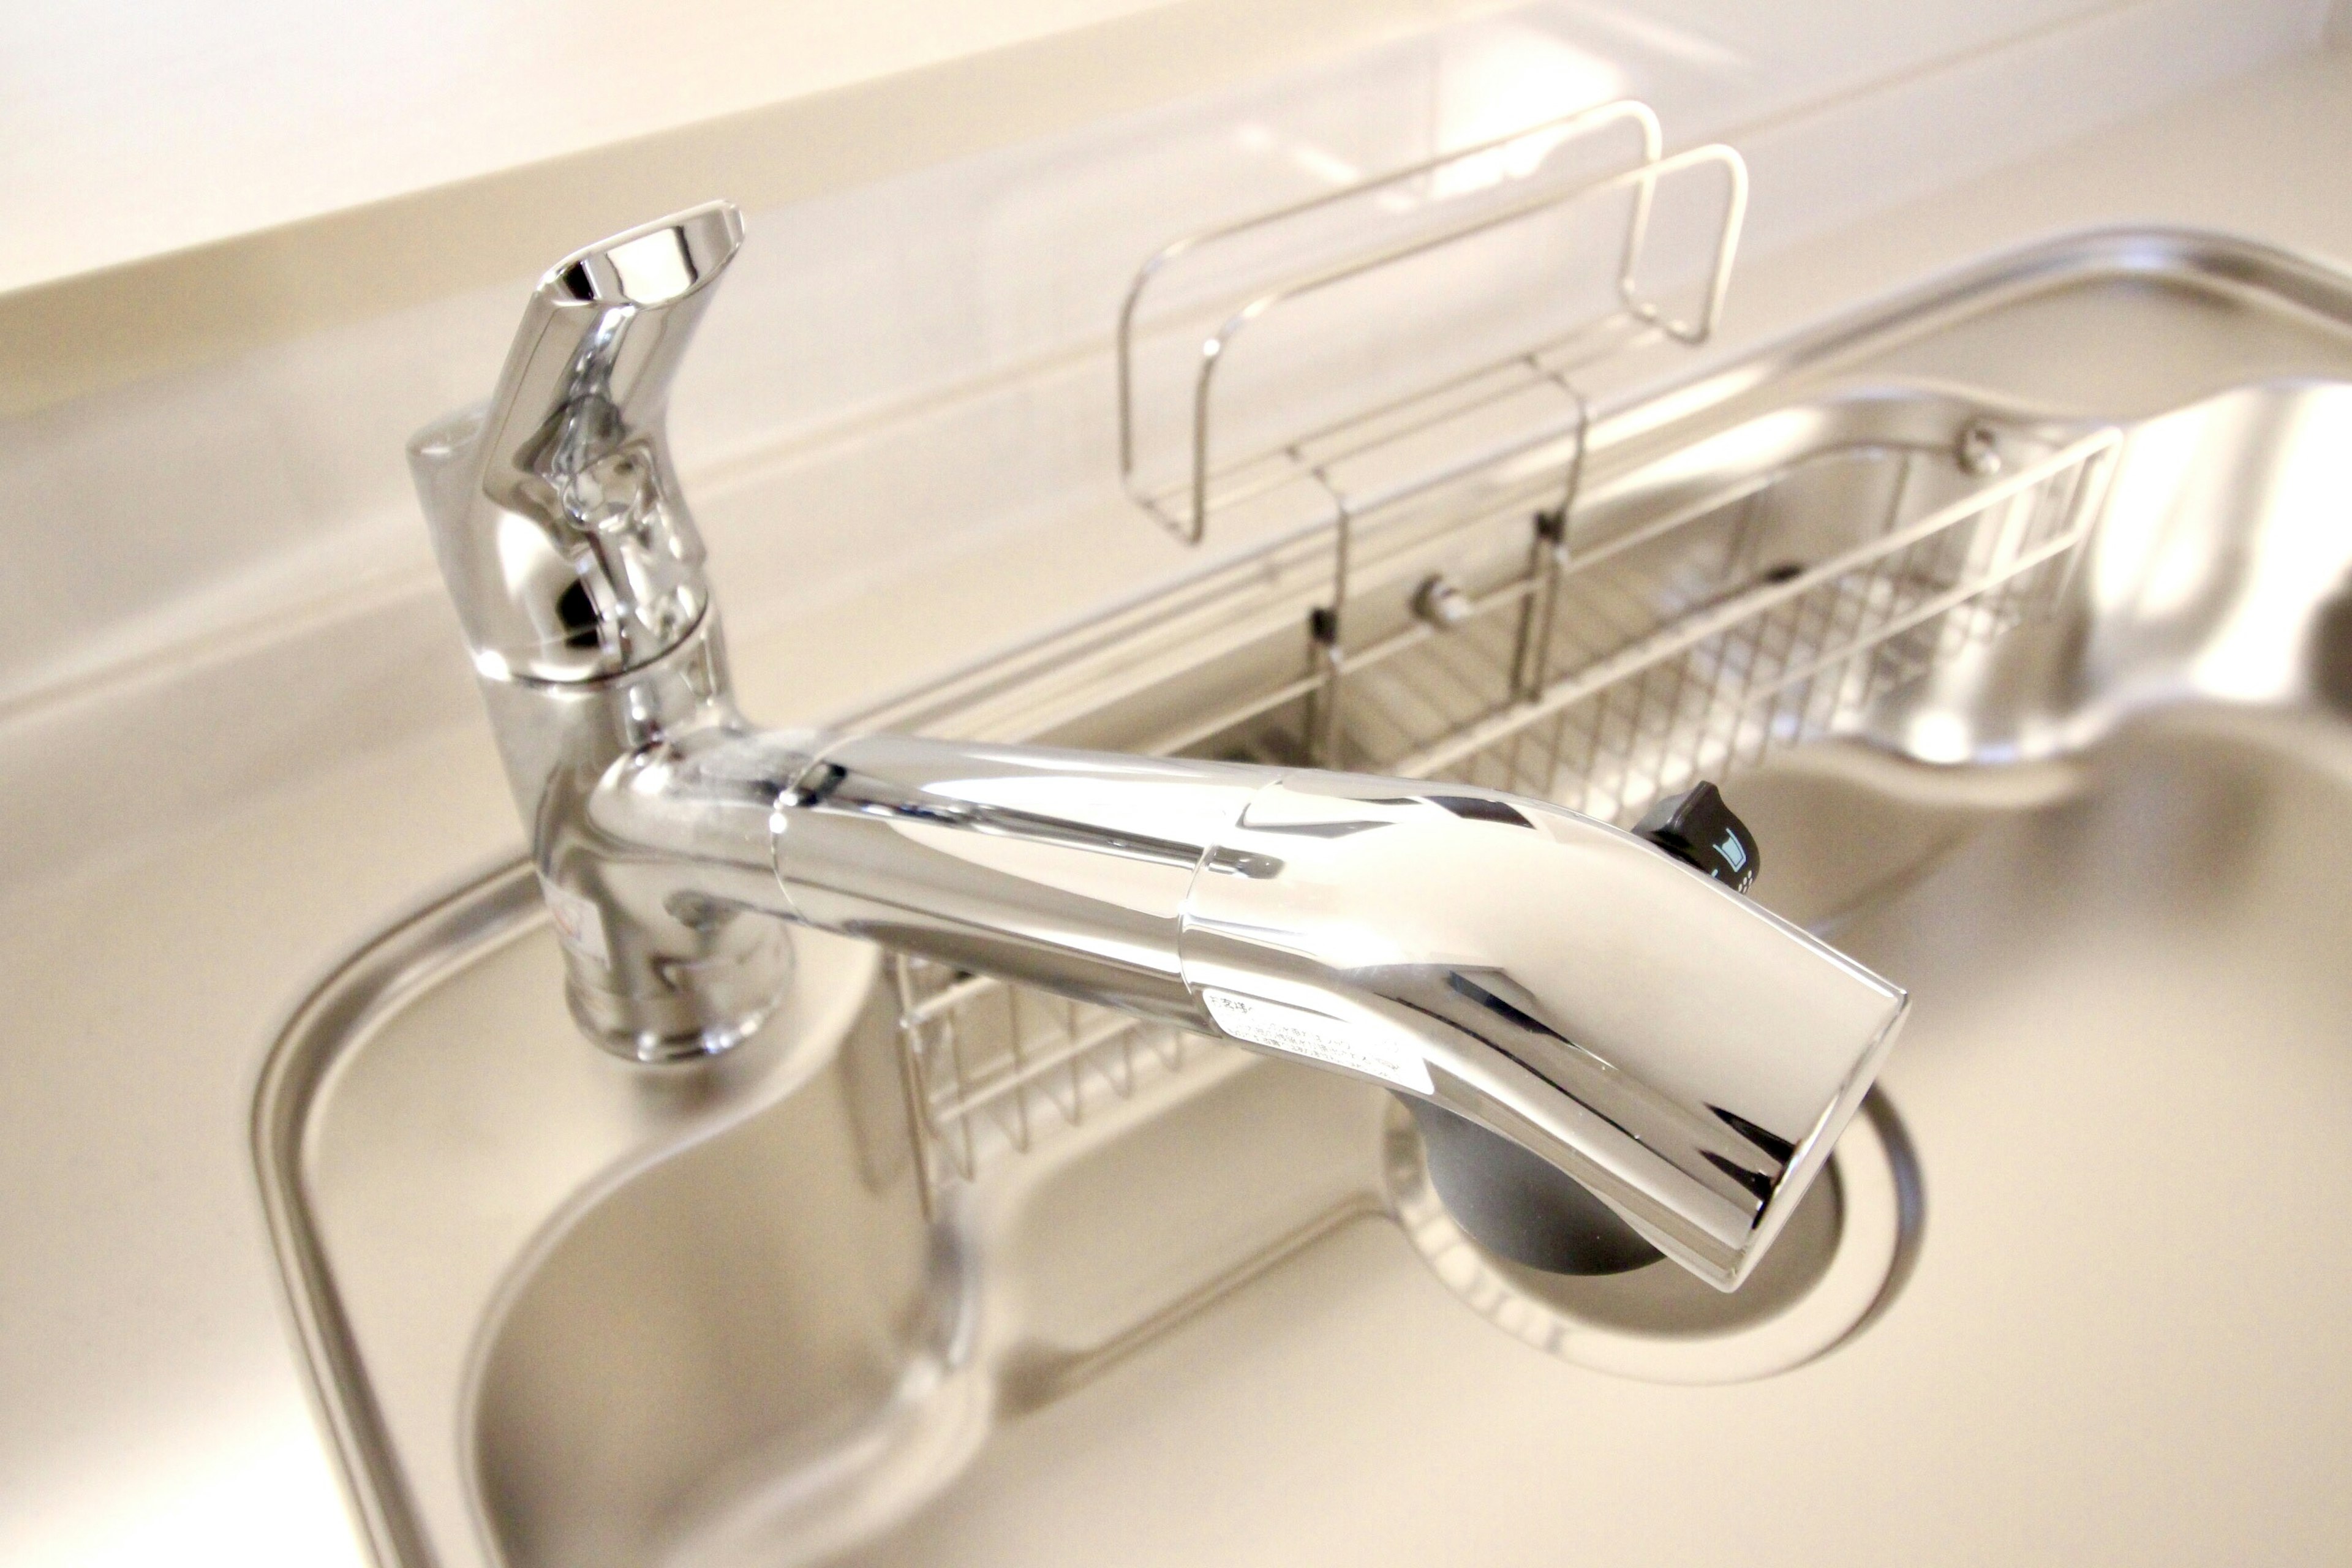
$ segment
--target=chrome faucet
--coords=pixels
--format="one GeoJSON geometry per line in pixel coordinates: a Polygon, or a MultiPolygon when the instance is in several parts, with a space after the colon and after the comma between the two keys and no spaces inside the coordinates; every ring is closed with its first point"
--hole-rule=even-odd
{"type": "Polygon", "coordinates": [[[713,203],[616,237],[560,261],[538,284],[492,399],[421,432],[410,457],[566,959],[571,1010],[592,1040],[643,1063],[722,1053],[760,1027],[791,984],[788,922],[850,934],[1376,1082],[1402,1095],[1422,1123],[1439,1194],[1482,1241],[1534,1266],[1601,1272],[1666,1255],[1726,1290],[1752,1270],[1857,1108],[1902,1018],[1905,994],[1741,896],[1755,848],[1727,815],[1719,849],[1738,863],[1727,884],[1660,843],[1540,802],[1455,784],[907,738],[753,730],[733,707],[717,611],[664,434],[667,389],[741,233],[735,209],[713,203]]]}

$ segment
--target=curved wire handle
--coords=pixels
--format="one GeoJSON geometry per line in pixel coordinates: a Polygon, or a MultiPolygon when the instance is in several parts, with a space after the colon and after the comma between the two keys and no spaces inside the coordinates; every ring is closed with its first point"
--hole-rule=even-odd
{"type": "Polygon", "coordinates": [[[1181,237],[1160,248],[1139,270],[1121,306],[1117,342],[1120,475],[1129,498],[1157,517],[1187,544],[1198,544],[1205,535],[1209,501],[1211,405],[1215,369],[1241,331],[1283,304],[1403,260],[1480,236],[1551,209],[1630,188],[1634,197],[1620,259],[1617,291],[1627,316],[1686,344],[1705,342],[1718,319],[1747,197],[1745,163],[1731,148],[1712,144],[1661,159],[1661,132],[1655,112],[1639,100],[1623,100],[1583,110],[1253,217],[1181,237]],[[1192,397],[1191,485],[1186,514],[1171,517],[1160,497],[1141,489],[1136,479],[1133,324],[1144,294],[1171,262],[1188,254],[1547,133],[1584,134],[1626,121],[1639,127],[1643,156],[1636,165],[1597,180],[1538,193],[1502,208],[1289,279],[1250,299],[1202,343],[1192,397]],[[1729,189],[1704,307],[1694,320],[1675,319],[1640,294],[1637,279],[1656,184],[1665,177],[1708,163],[1723,168],[1729,189]]]}

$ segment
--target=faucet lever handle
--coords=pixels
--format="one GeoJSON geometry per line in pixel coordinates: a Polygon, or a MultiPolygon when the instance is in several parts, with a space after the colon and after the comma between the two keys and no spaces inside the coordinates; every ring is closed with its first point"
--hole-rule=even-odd
{"type": "Polygon", "coordinates": [[[669,388],[717,279],[740,248],[742,225],[733,205],[716,201],[631,230],[565,257],[540,279],[489,404],[428,428],[411,446],[412,468],[479,673],[489,679],[569,684],[604,679],[644,668],[682,644],[709,606],[703,549],[669,458],[665,420],[669,388]]]}

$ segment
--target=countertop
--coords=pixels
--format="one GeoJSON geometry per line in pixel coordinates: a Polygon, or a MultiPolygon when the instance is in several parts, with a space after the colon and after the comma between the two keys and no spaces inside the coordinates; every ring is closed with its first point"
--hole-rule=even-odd
{"type": "MultiPolygon", "coordinates": [[[[7,996],[15,1072],[0,1112],[0,1255],[7,1258],[0,1319],[0,1555],[14,1563],[210,1562],[330,1564],[361,1560],[285,1323],[251,1172],[247,1129],[260,1058],[293,1005],[342,955],[426,896],[520,852],[520,840],[485,725],[473,719],[382,742],[353,726],[321,733],[305,764],[217,806],[130,826],[105,843],[0,889],[0,993],[7,996]]],[[[2319,52],[2257,72],[2013,166],[1938,190],[1756,258],[1737,278],[1720,353],[1730,353],[1936,271],[2055,232],[2112,222],[2160,222],[2230,230],[2352,266],[2352,53],[2319,52]]],[[[738,648],[748,706],[777,721],[831,711],[1147,584],[1165,559],[1092,547],[1098,528],[1144,528],[1130,517],[1003,531],[984,559],[926,563],[738,648]]],[[[1032,14],[1039,30],[1143,14],[1139,6],[1076,1],[1032,14]]],[[[171,766],[135,728],[108,742],[121,769],[171,766]]]]}
{"type": "Polygon", "coordinates": [[[606,233],[723,188],[751,207],[796,199],[1413,33],[1499,0],[1027,0],[987,5],[922,0],[846,5],[809,0],[665,7],[656,22],[620,0],[556,0],[524,5],[446,0],[389,7],[274,0],[184,9],[102,3],[11,8],[0,133],[0,410],[26,407],[537,268],[548,232],[606,233]]]}

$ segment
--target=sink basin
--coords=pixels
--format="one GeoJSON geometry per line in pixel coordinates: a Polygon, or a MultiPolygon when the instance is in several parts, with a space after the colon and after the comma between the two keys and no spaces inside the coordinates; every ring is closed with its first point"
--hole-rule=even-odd
{"type": "MultiPolygon", "coordinates": [[[[1809,723],[1728,752],[1727,793],[1765,847],[1758,897],[1912,990],[1913,1018],[1872,1106],[1757,1279],[1732,1298],[1667,1273],[1562,1284],[1483,1258],[1431,1207],[1412,1124],[1370,1087],[1182,1036],[1106,1030],[1076,1010],[803,934],[789,1006],[744,1048],[705,1068],[648,1072],[586,1047],[564,1015],[558,950],[521,867],[436,902],[358,955],[291,1020],[260,1086],[256,1149],[295,1314],[359,1514],[386,1564],[1153,1563],[2322,1560],[2352,1538],[2352,1346],[2336,1329],[2352,1265],[2322,1243],[2352,1175],[2352,908],[2339,895],[2352,774],[2352,619],[2336,595],[2352,562],[2352,278],[2211,236],[2084,236],[2004,258],[1596,422],[1576,542],[1631,537],[1667,510],[1741,520],[1706,549],[1774,580],[1941,503],[1951,452],[1989,447],[2014,470],[2077,451],[2099,460],[2096,531],[2035,578],[2036,605],[1809,723]]],[[[1315,560],[1277,552],[955,676],[868,719],[935,731],[1275,757],[1296,752],[1308,729],[1292,699],[1232,706],[1235,691],[1286,689],[1315,560]]],[[[1506,498],[1363,542],[1363,614],[1400,624],[1433,570],[1477,587],[1526,538],[1506,498]]],[[[1474,681],[1432,703],[1368,682],[1335,734],[1341,763],[1391,762],[1486,715],[1474,681]]],[[[1543,781],[1590,810],[1591,769],[1543,781]]]]}

